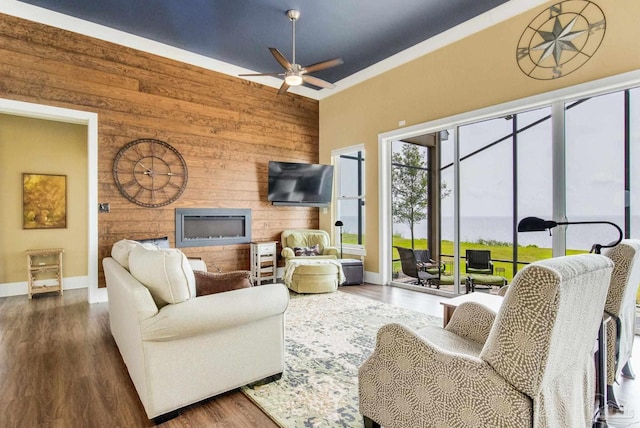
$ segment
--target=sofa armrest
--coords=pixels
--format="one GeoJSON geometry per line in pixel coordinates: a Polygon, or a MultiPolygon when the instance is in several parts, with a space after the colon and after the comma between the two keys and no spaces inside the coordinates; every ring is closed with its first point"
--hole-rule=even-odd
{"type": "Polygon", "coordinates": [[[121,322],[122,319],[127,319],[130,314],[136,314],[136,321],[140,321],[157,315],[158,309],[147,287],[146,287],[138,281],[124,268],[114,259],[110,257],[103,258],[104,273],[107,286],[108,299],[109,303],[110,321],[113,330],[114,323],[122,324],[122,330],[126,330],[128,321],[121,322]]]}
{"type": "Polygon", "coordinates": [[[328,247],[324,247],[323,250],[322,254],[325,255],[332,255],[336,257],[337,258],[341,257],[341,255],[338,248],[331,246],[326,246],[328,247]]]}
{"type": "Polygon", "coordinates": [[[281,256],[286,260],[286,259],[295,257],[295,254],[292,248],[286,247],[284,248],[283,248],[281,252],[281,256]]]}
{"type": "Polygon", "coordinates": [[[485,306],[475,302],[466,302],[458,306],[453,314],[451,319],[444,329],[461,337],[467,338],[481,344],[485,343],[496,317],[496,312],[485,306]]]}
{"type": "Polygon", "coordinates": [[[405,326],[394,323],[383,326],[378,331],[374,351],[358,370],[360,413],[383,426],[398,426],[398,420],[410,422],[402,426],[428,427],[437,426],[466,426],[464,416],[469,415],[470,420],[478,426],[527,426],[522,421],[531,421],[533,412],[530,398],[517,390],[493,370],[490,365],[480,359],[467,355],[450,352],[433,344],[405,326]],[[394,415],[402,415],[402,420],[394,415]],[[458,406],[450,403],[463,403],[458,406]]]}
{"type": "Polygon", "coordinates": [[[509,289],[509,285],[506,285],[502,287],[497,291],[497,295],[504,297],[509,289]]]}
{"type": "Polygon", "coordinates": [[[283,314],[288,306],[289,298],[288,289],[282,284],[268,284],[255,287],[241,289],[194,298],[184,302],[164,306],[157,315],[141,322],[142,335],[143,341],[166,341],[195,336],[240,325],[283,314]]]}

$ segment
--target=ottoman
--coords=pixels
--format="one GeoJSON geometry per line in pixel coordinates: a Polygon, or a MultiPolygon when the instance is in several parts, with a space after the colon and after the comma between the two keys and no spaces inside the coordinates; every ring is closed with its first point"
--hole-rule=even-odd
{"type": "Polygon", "coordinates": [[[502,287],[507,285],[507,281],[504,277],[495,275],[481,274],[467,274],[467,294],[469,291],[474,292],[476,291],[476,286],[482,286],[478,288],[483,288],[483,286],[489,290],[494,286],[502,287]]]}
{"type": "Polygon", "coordinates": [[[298,293],[320,293],[333,292],[337,290],[339,284],[343,282],[345,278],[340,262],[335,259],[320,259],[307,258],[303,259],[291,259],[286,262],[283,278],[285,285],[290,289],[298,293]]]}
{"type": "MultiPolygon", "coordinates": [[[[454,285],[454,276],[452,275],[440,275],[439,280],[439,285],[442,286],[450,286],[454,285]]],[[[460,281],[460,285],[464,285],[465,287],[466,293],[468,293],[470,284],[469,285],[468,277],[465,275],[461,274],[459,279],[460,281]]]]}
{"type": "Polygon", "coordinates": [[[362,260],[354,259],[339,259],[345,276],[345,280],[341,285],[360,285],[364,282],[363,278],[364,274],[363,264],[362,260]]]}

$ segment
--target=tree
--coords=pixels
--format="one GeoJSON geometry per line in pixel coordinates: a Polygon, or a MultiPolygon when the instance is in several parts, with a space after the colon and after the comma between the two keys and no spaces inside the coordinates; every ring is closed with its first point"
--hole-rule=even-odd
{"type": "MultiPolygon", "coordinates": [[[[411,247],[414,248],[414,225],[427,218],[428,192],[428,168],[426,157],[418,145],[410,144],[403,144],[401,152],[392,153],[392,213],[394,223],[408,224],[411,235],[411,247]]],[[[447,187],[446,183],[441,183],[441,198],[448,196],[451,192],[447,187]]]]}

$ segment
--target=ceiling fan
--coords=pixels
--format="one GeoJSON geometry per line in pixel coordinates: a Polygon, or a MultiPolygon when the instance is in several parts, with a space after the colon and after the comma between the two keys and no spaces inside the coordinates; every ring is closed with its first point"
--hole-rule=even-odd
{"type": "Polygon", "coordinates": [[[295,22],[300,18],[300,11],[291,9],[285,12],[292,23],[292,41],[293,61],[291,64],[277,48],[269,48],[270,51],[280,65],[285,69],[285,73],[267,73],[241,74],[238,76],[284,76],[284,81],[278,92],[279,95],[284,93],[292,86],[299,86],[306,83],[322,88],[333,88],[336,86],[331,83],[307,74],[343,64],[343,60],[339,58],[324,61],[304,67],[296,63],[295,48],[295,22]]]}

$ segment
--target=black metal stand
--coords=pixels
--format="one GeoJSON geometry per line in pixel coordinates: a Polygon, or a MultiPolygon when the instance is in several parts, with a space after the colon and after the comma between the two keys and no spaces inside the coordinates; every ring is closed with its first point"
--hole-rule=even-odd
{"type": "Polygon", "coordinates": [[[607,397],[606,348],[606,321],[603,317],[598,333],[598,349],[597,370],[598,374],[597,381],[597,388],[596,395],[599,401],[598,410],[595,416],[593,424],[593,428],[608,428],[607,417],[607,397]]]}
{"type": "MultiPolygon", "coordinates": [[[[608,428],[607,417],[607,388],[606,357],[606,322],[609,322],[611,316],[605,315],[601,322],[598,334],[598,352],[597,367],[598,371],[596,395],[599,401],[599,406],[593,421],[593,427],[602,428],[608,428]]],[[[601,254],[601,248],[612,248],[623,240],[623,233],[621,228],[614,223],[607,221],[558,222],[551,220],[545,220],[535,217],[527,217],[518,222],[518,232],[526,232],[550,230],[559,225],[600,224],[609,224],[617,229],[619,236],[616,241],[606,245],[596,244],[593,245],[590,252],[597,254],[601,254]]]]}
{"type": "Polygon", "coordinates": [[[342,221],[338,220],[337,222],[336,220],[335,226],[340,228],[340,254],[339,258],[344,258],[343,251],[343,229],[344,225],[342,221]]]}

